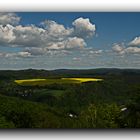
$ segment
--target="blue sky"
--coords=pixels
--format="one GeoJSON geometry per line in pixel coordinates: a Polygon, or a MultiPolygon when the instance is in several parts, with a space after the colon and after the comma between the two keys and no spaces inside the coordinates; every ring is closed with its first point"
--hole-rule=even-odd
{"type": "Polygon", "coordinates": [[[140,23],[140,13],[132,12],[127,12],[129,13],[123,12],[125,13],[121,12],[96,12],[72,12],[61,12],[39,13],[41,12],[35,13],[28,13],[22,12],[24,13],[17,13],[18,15],[22,17],[22,19],[20,23],[24,25],[30,24],[34,24],[39,25],[39,23],[46,19],[52,20],[64,25],[65,26],[71,27],[74,20],[80,17],[87,18],[89,18],[92,23],[95,23],[97,30],[96,28],[96,32],[100,37],[90,40],[91,43],[98,47],[103,45],[106,44],[114,43],[115,41],[117,42],[121,42],[125,40],[127,41],[131,41],[135,36],[139,36],[140,35],[140,31],[138,30],[140,23]]]}
{"type": "Polygon", "coordinates": [[[0,69],[25,69],[29,68],[44,69],[70,68],[79,69],[108,67],[123,68],[140,68],[140,31],[139,27],[140,23],[140,13],[130,12],[125,13],[119,12],[112,12],[108,13],[102,12],[39,12],[18,12],[16,13],[0,13],[0,18],[0,69]]]}

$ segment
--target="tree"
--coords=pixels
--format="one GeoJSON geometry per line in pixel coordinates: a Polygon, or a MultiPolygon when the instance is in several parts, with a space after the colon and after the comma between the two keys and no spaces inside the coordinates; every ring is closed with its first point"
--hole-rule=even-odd
{"type": "Polygon", "coordinates": [[[118,125],[117,121],[119,119],[120,113],[120,108],[115,104],[110,104],[96,105],[92,104],[86,109],[88,110],[83,111],[80,116],[81,126],[81,127],[90,128],[117,128],[119,127],[119,123],[118,125]]]}

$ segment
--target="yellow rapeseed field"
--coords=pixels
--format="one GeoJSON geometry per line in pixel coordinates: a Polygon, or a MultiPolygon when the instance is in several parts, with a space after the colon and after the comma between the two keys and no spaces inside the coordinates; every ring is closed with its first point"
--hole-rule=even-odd
{"type": "Polygon", "coordinates": [[[33,82],[46,81],[46,79],[26,79],[24,80],[16,80],[14,81],[18,84],[20,84],[28,82],[33,82]]]}
{"type": "Polygon", "coordinates": [[[26,86],[40,85],[55,84],[55,83],[58,84],[65,84],[76,83],[80,83],[93,81],[97,82],[95,81],[101,81],[104,79],[89,78],[62,78],[60,79],[29,79],[19,80],[15,80],[14,82],[20,85],[28,85],[26,86]]]}
{"type": "Polygon", "coordinates": [[[96,81],[102,81],[103,79],[90,78],[62,78],[62,80],[76,80],[82,83],[83,82],[96,81]]]}

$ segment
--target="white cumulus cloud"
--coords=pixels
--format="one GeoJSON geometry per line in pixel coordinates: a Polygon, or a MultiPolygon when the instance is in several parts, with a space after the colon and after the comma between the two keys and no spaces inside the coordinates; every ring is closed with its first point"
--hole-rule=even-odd
{"type": "Polygon", "coordinates": [[[140,48],[136,47],[129,47],[125,49],[125,52],[128,53],[135,53],[133,54],[137,53],[140,53],[140,48]]]}
{"type": "MultiPolygon", "coordinates": [[[[28,48],[27,52],[20,52],[18,55],[27,57],[33,54],[34,55],[48,53],[50,49],[51,51],[60,50],[81,49],[85,48],[87,45],[85,38],[88,37],[92,37],[94,34],[96,29],[94,24],[92,24],[88,18],[83,18],[81,17],[77,19],[72,22],[73,27],[69,28],[67,26],[67,28],[63,25],[51,20],[46,20],[41,23],[42,26],[30,25],[15,25],[19,23],[20,19],[15,13],[0,13],[0,46],[19,47],[28,48]]],[[[7,54],[8,57],[11,54],[7,54]]]]}
{"type": "Polygon", "coordinates": [[[18,51],[17,56],[24,57],[30,57],[31,55],[31,53],[27,52],[19,52],[18,51]]]}
{"type": "Polygon", "coordinates": [[[114,44],[112,48],[114,52],[116,52],[122,54],[124,51],[124,46],[120,44],[114,44]]]}
{"type": "Polygon", "coordinates": [[[3,44],[1,45],[6,44],[7,44],[11,42],[12,40],[16,38],[13,33],[13,31],[14,27],[11,25],[7,24],[6,26],[0,25],[0,45],[3,44]]]}
{"type": "Polygon", "coordinates": [[[140,46],[140,37],[136,37],[128,44],[131,46],[140,46]]]}
{"type": "Polygon", "coordinates": [[[19,17],[14,13],[8,13],[4,12],[6,13],[0,13],[0,24],[4,25],[8,24],[15,25],[19,23],[20,19],[20,17],[19,17]]]}
{"type": "Polygon", "coordinates": [[[92,54],[99,54],[103,53],[103,50],[90,50],[89,53],[92,54]]]}
{"type": "Polygon", "coordinates": [[[19,25],[19,26],[14,27],[12,31],[13,32],[13,36],[15,36],[15,38],[9,43],[19,46],[26,46],[24,47],[29,46],[33,47],[36,46],[41,46],[41,44],[44,44],[44,36],[45,30],[41,28],[37,27],[33,25],[27,26],[23,26],[19,25]]]}
{"type": "Polygon", "coordinates": [[[140,48],[138,47],[124,47],[124,45],[116,44],[112,47],[112,49],[113,51],[119,54],[136,54],[140,53],[140,48]]]}
{"type": "Polygon", "coordinates": [[[63,40],[63,38],[68,36],[72,33],[72,29],[66,28],[65,29],[64,25],[56,23],[55,21],[47,20],[45,20],[45,21],[41,23],[44,27],[46,29],[46,33],[50,38],[50,40],[59,40],[59,41],[63,40]]]}
{"type": "Polygon", "coordinates": [[[95,33],[95,29],[96,31],[95,25],[90,22],[89,18],[83,18],[81,17],[77,19],[72,23],[74,27],[74,35],[76,35],[76,36],[84,38],[93,36],[95,33]]]}
{"type": "Polygon", "coordinates": [[[70,49],[73,48],[84,48],[86,45],[86,41],[85,43],[84,39],[76,37],[72,37],[74,38],[68,38],[68,40],[66,40],[66,48],[70,49]]]}

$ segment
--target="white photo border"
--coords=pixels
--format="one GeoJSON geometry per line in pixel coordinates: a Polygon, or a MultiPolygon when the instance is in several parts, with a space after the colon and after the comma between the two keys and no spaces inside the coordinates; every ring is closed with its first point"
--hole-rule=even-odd
{"type": "Polygon", "coordinates": [[[13,12],[18,11],[22,12],[27,11],[31,12],[35,11],[42,12],[44,11],[49,12],[54,12],[59,11],[57,12],[64,11],[70,12],[74,11],[81,12],[79,11],[86,12],[96,11],[101,12],[110,12],[114,11],[115,12],[119,11],[126,12],[133,12],[140,11],[140,1],[138,0],[1,0],[0,3],[0,12],[7,12],[11,11],[13,12]]]}
{"type": "MultiPolygon", "coordinates": [[[[1,1],[0,2],[0,12],[31,12],[66,12],[117,12],[140,12],[140,1],[138,0],[68,0],[36,0],[3,0],[1,1]]],[[[78,140],[76,139],[82,140],[86,139],[87,140],[93,139],[106,140],[122,140],[132,140],[130,139],[136,140],[140,139],[140,134],[138,129],[132,130],[123,130],[117,129],[112,131],[111,129],[109,130],[104,130],[100,129],[96,130],[92,129],[92,130],[62,130],[47,130],[49,129],[44,130],[40,129],[41,130],[36,130],[32,129],[28,130],[20,129],[22,130],[13,130],[7,129],[9,130],[0,130],[0,138],[8,140],[21,140],[19,139],[28,140],[46,140],[47,138],[55,140],[67,140],[65,139],[72,140],[78,140]]]]}

